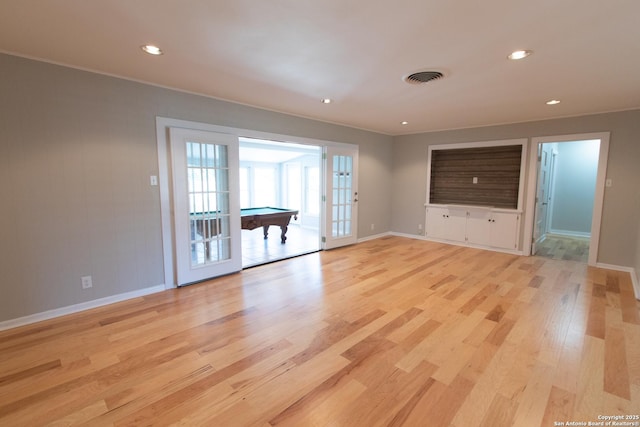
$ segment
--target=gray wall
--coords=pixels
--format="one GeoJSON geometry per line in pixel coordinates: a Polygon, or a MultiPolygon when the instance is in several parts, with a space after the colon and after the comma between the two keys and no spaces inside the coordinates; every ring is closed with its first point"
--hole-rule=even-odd
{"type": "Polygon", "coordinates": [[[158,187],[149,186],[149,175],[158,173],[155,120],[159,116],[288,135],[355,144],[360,146],[359,193],[359,238],[390,230],[390,209],[392,137],[287,115],[87,72],[0,54],[0,292],[0,321],[7,320],[88,301],[163,284],[163,270],[159,194],[158,187]],[[82,291],[79,279],[85,274],[93,277],[93,288],[82,291]],[[370,231],[370,223],[376,224],[376,231],[370,231]]]}
{"type": "Polygon", "coordinates": [[[427,149],[429,145],[562,135],[595,132],[611,132],[607,176],[613,180],[613,186],[606,189],[605,193],[598,262],[621,266],[638,268],[640,245],[640,202],[640,186],[640,110],[505,125],[408,135],[394,138],[393,162],[392,213],[391,229],[395,232],[411,234],[417,234],[417,224],[424,224],[425,214],[427,159],[427,149]]]}
{"type": "Polygon", "coordinates": [[[551,232],[560,234],[565,233],[590,234],[591,229],[598,163],[599,141],[581,141],[579,142],[565,142],[556,144],[557,155],[555,164],[554,183],[552,194],[551,232]]]}
{"type": "Polygon", "coordinates": [[[417,224],[424,224],[427,145],[605,131],[611,131],[608,176],[615,184],[606,190],[599,262],[634,267],[640,272],[640,152],[640,110],[510,125],[392,137],[273,112],[87,72],[0,54],[0,292],[0,321],[159,285],[163,283],[163,272],[158,187],[149,187],[149,175],[158,173],[155,127],[155,116],[166,117],[281,134],[356,144],[360,146],[359,201],[359,238],[390,231],[417,235],[417,224]],[[79,277],[92,274],[95,287],[82,291],[79,277]]]}

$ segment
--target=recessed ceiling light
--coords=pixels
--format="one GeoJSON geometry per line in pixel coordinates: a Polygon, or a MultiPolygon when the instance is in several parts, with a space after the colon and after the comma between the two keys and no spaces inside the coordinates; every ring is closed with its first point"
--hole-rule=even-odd
{"type": "Polygon", "coordinates": [[[406,125],[409,123],[407,121],[403,121],[402,120],[401,125],[406,125]]]}
{"type": "Polygon", "coordinates": [[[517,50],[508,55],[508,58],[512,60],[517,60],[525,58],[533,53],[533,51],[529,50],[517,50]]]}
{"type": "Polygon", "coordinates": [[[140,48],[145,52],[152,55],[161,55],[163,54],[162,50],[158,47],[154,45],[144,45],[140,48]]]}
{"type": "Polygon", "coordinates": [[[556,105],[560,103],[562,101],[554,99],[552,100],[550,100],[545,103],[548,105],[556,105]]]}
{"type": "Polygon", "coordinates": [[[324,104],[328,104],[332,102],[333,101],[329,98],[324,98],[320,101],[324,104]]]}

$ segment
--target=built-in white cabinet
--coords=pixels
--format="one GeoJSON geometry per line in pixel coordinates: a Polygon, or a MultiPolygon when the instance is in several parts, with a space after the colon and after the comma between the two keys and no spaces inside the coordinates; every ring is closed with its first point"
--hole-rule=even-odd
{"type": "Polygon", "coordinates": [[[520,212],[511,210],[490,208],[486,207],[445,205],[427,205],[426,224],[426,237],[438,240],[443,240],[483,247],[509,250],[514,251],[518,249],[518,244],[520,212]]]}
{"type": "Polygon", "coordinates": [[[454,207],[445,207],[441,208],[427,208],[427,235],[436,239],[457,240],[465,241],[465,232],[467,217],[466,210],[454,207]]]}

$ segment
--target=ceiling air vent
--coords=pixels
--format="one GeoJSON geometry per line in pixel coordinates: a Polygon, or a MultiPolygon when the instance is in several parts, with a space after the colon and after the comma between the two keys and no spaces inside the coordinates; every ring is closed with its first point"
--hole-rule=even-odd
{"type": "Polygon", "coordinates": [[[433,71],[420,71],[422,72],[417,72],[409,75],[405,77],[405,81],[411,84],[421,84],[426,83],[430,81],[439,79],[443,77],[443,75],[441,72],[433,71]]]}

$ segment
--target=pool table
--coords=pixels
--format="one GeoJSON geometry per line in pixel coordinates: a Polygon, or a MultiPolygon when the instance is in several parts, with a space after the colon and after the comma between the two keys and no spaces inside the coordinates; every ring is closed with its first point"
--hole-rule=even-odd
{"type": "Polygon", "coordinates": [[[243,229],[252,230],[259,227],[263,227],[264,239],[267,239],[269,226],[273,225],[281,227],[281,243],[286,243],[286,234],[291,217],[297,219],[298,211],[289,209],[268,207],[261,207],[259,208],[251,208],[241,209],[241,228],[243,229]]]}

